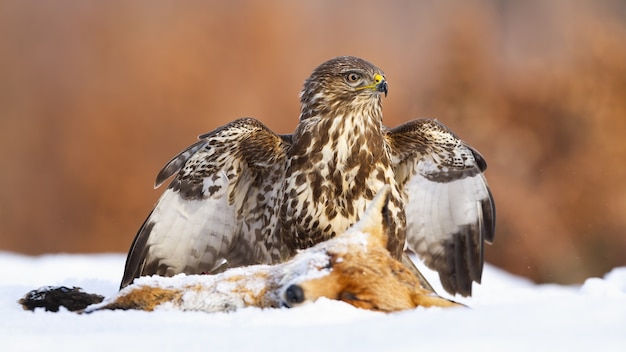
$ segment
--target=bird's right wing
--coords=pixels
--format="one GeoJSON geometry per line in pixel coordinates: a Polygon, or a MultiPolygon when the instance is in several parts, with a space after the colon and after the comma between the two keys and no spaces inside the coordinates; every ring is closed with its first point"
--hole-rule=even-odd
{"type": "Polygon", "coordinates": [[[285,151],[289,144],[289,137],[275,134],[257,120],[250,118],[237,120],[199,137],[199,141],[192,145],[169,161],[157,176],[155,187],[159,186],[171,176],[176,175],[138,232],[128,253],[121,288],[129,285],[136,277],[155,274],[165,276],[171,276],[179,273],[196,274],[215,271],[221,267],[245,265],[262,261],[270,244],[259,245],[258,241],[271,241],[260,236],[268,218],[262,215],[276,198],[269,195],[274,194],[284,175],[285,151]]]}

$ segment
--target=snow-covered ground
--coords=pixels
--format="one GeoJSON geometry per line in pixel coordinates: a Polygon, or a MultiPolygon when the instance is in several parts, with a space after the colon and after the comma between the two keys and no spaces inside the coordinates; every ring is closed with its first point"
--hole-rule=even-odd
{"type": "Polygon", "coordinates": [[[120,254],[102,255],[49,255],[32,257],[0,252],[0,266],[3,270],[0,286],[0,351],[127,351],[131,350],[172,351],[362,351],[626,351],[626,267],[616,268],[601,278],[590,278],[581,286],[538,285],[490,266],[486,266],[482,285],[475,286],[473,298],[460,300],[472,309],[423,309],[387,314],[361,310],[340,302],[325,299],[299,308],[265,310],[249,308],[230,313],[205,313],[166,311],[151,312],[127,311],[104,311],[83,316],[64,311],[58,313],[25,311],[15,302],[29,290],[46,285],[80,286],[89,292],[111,295],[116,292],[124,265],[124,256],[120,254]]]}

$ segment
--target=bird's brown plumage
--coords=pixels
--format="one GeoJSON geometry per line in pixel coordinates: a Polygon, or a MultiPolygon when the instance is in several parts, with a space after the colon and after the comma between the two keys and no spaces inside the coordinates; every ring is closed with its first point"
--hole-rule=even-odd
{"type": "Polygon", "coordinates": [[[372,64],[356,57],[338,57],[321,64],[305,82],[301,97],[300,122],[292,136],[277,136],[257,120],[249,118],[237,120],[203,136],[194,144],[170,161],[157,176],[157,186],[174,174],[174,179],[138,233],[128,255],[122,286],[128,285],[135,277],[153,274],[170,276],[179,273],[217,272],[224,268],[251,264],[281,262],[293,256],[298,249],[306,248],[332,237],[357,221],[378,190],[387,185],[391,186],[389,209],[392,220],[388,233],[388,248],[394,257],[409,261],[404,253],[405,243],[439,273],[443,285],[449,292],[470,295],[472,281],[480,282],[483,259],[483,241],[493,241],[495,210],[483,173],[486,165],[482,157],[450,131],[435,120],[414,120],[394,129],[382,125],[382,94],[387,94],[388,88],[384,73],[372,64]]]}

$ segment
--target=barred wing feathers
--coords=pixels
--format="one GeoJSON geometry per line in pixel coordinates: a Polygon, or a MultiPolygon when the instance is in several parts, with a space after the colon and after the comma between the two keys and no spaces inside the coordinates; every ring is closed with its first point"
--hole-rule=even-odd
{"type": "Polygon", "coordinates": [[[136,277],[155,274],[167,277],[182,272],[190,274],[206,272],[217,272],[224,268],[252,264],[266,260],[273,246],[272,237],[261,229],[271,228],[269,213],[273,212],[277,191],[284,175],[285,151],[289,144],[289,136],[277,136],[256,119],[247,118],[234,121],[205,135],[200,136],[198,142],[192,145],[169,161],[157,176],[155,187],[159,186],[169,178],[176,175],[138,232],[128,254],[121,287],[128,286],[136,277]]]}
{"type": "Polygon", "coordinates": [[[483,173],[486,168],[486,163],[480,154],[460,139],[444,125],[435,120],[425,119],[417,119],[388,131],[387,138],[390,146],[396,179],[403,188],[407,198],[405,210],[407,221],[407,242],[409,249],[417,253],[426,265],[438,272],[444,289],[452,294],[459,293],[465,296],[471,295],[472,281],[480,283],[483,266],[483,252],[484,242],[490,243],[494,240],[495,224],[495,205],[483,173]]]}

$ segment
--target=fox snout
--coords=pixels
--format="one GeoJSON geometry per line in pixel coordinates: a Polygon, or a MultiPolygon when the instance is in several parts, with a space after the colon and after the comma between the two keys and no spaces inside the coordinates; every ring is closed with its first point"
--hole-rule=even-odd
{"type": "Polygon", "coordinates": [[[302,303],[305,301],[305,295],[304,291],[301,286],[295,284],[291,284],[282,292],[281,297],[281,301],[282,305],[290,308],[302,303]]]}

